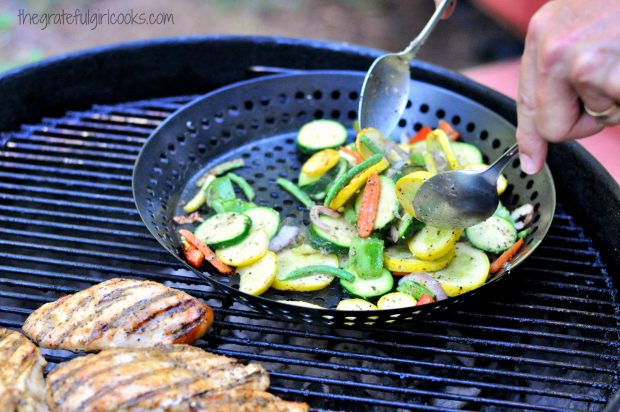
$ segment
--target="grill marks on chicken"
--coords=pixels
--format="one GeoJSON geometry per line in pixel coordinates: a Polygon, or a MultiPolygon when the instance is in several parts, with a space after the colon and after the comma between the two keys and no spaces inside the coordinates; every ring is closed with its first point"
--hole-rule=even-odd
{"type": "Polygon", "coordinates": [[[208,353],[198,348],[185,345],[167,345],[154,348],[112,349],[103,351],[96,355],[89,355],[61,364],[48,375],[46,397],[52,411],[94,411],[153,410],[187,411],[236,410],[238,405],[248,405],[245,410],[288,411],[307,411],[307,405],[283,401],[264,392],[269,386],[268,373],[258,364],[242,365],[232,358],[208,353]],[[260,409],[272,405],[281,409],[260,409]],[[292,409],[284,408],[289,404],[292,409]]]}
{"type": "Polygon", "coordinates": [[[0,328],[0,410],[4,411],[25,412],[42,412],[48,410],[44,401],[45,384],[43,376],[43,371],[47,363],[36,346],[20,333],[0,328]]]}
{"type": "Polygon", "coordinates": [[[111,279],[74,294],[44,305],[32,313],[23,325],[24,333],[41,346],[76,351],[94,351],[118,347],[148,347],[160,344],[190,343],[204,335],[213,321],[213,311],[197,299],[183,292],[154,282],[125,279],[111,279]]]}

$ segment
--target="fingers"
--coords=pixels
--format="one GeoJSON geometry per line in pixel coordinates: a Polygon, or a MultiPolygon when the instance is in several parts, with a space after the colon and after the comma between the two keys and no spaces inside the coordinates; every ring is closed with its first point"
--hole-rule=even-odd
{"type": "Polygon", "coordinates": [[[519,88],[517,102],[517,108],[518,124],[516,134],[517,141],[519,146],[521,169],[526,173],[530,174],[537,173],[541,169],[545,159],[547,150],[547,143],[538,133],[536,125],[536,111],[535,113],[537,71],[536,62],[536,51],[537,45],[535,40],[536,30],[530,30],[526,39],[525,48],[521,62],[519,80],[519,88]]]}
{"type": "MultiPolygon", "coordinates": [[[[577,93],[580,97],[585,107],[594,112],[604,112],[620,103],[620,81],[618,74],[620,70],[620,54],[617,50],[601,49],[577,51],[572,57],[570,64],[570,77],[577,93]]],[[[596,125],[612,126],[620,123],[620,111],[605,118],[595,118],[588,115],[596,125]]]]}

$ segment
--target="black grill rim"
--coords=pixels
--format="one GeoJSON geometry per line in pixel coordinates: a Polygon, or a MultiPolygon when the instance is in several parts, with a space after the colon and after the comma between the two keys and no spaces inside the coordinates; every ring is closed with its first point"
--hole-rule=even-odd
{"type": "MultiPolygon", "coordinates": [[[[380,51],[362,47],[319,41],[269,37],[237,36],[195,36],[141,41],[103,47],[60,56],[8,72],[0,77],[0,94],[4,99],[0,108],[0,147],[9,138],[1,133],[17,129],[23,124],[34,123],[46,116],[58,116],[67,111],[88,109],[93,103],[108,104],[165,96],[195,93],[198,89],[207,92],[244,77],[246,69],[253,65],[284,66],[306,69],[365,70],[380,51]]],[[[599,162],[577,143],[572,142],[551,146],[548,160],[558,187],[571,187],[571,193],[562,196],[581,221],[601,252],[607,268],[613,279],[615,291],[620,283],[620,250],[616,246],[620,241],[620,209],[610,211],[610,205],[620,205],[620,187],[599,162]]],[[[418,79],[448,88],[494,109],[513,124],[517,121],[513,100],[482,85],[463,83],[463,76],[417,60],[413,65],[412,74],[418,79]],[[499,107],[487,104],[492,100],[502,101],[499,107]]],[[[620,410],[620,391],[607,406],[608,411],[620,410]]]]}

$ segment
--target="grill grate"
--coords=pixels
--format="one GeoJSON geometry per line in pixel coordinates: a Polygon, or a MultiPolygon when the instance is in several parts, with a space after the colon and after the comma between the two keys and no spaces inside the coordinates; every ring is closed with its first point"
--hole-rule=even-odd
{"type": "MultiPolygon", "coordinates": [[[[559,203],[553,224],[544,243],[513,276],[493,292],[453,310],[399,326],[339,330],[288,323],[244,308],[202,285],[196,286],[194,277],[154,241],[139,219],[131,194],[131,172],[136,155],[152,130],[166,117],[191,99],[191,95],[112,106],[94,106],[87,112],[69,112],[62,118],[46,119],[39,125],[24,126],[20,131],[2,135],[0,151],[0,327],[19,328],[30,312],[41,304],[115,276],[148,277],[189,292],[216,308],[217,318],[214,329],[200,345],[213,352],[262,363],[271,371],[273,392],[291,399],[306,399],[316,410],[411,409],[421,410],[520,409],[551,411],[571,409],[601,410],[617,388],[620,353],[618,349],[620,311],[616,290],[592,242],[559,203]]],[[[74,356],[68,352],[43,350],[51,366],[74,356]]]]}

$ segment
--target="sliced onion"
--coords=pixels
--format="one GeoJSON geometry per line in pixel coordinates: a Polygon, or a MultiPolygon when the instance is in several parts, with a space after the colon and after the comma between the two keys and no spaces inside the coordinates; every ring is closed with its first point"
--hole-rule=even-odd
{"type": "Polygon", "coordinates": [[[397,243],[399,239],[398,227],[394,224],[392,224],[389,231],[390,235],[390,239],[391,239],[393,243],[397,243]]]}
{"type": "Polygon", "coordinates": [[[403,131],[400,135],[400,139],[399,139],[401,144],[408,144],[408,143],[410,139],[409,135],[405,132],[403,131]]]}
{"type": "Polygon", "coordinates": [[[324,214],[336,218],[340,217],[339,213],[325,206],[315,205],[310,210],[310,219],[312,223],[321,229],[327,231],[330,229],[329,226],[324,223],[320,218],[320,214],[324,214]]]}
{"type": "Polygon", "coordinates": [[[438,281],[427,273],[412,273],[403,277],[399,281],[399,285],[409,280],[420,284],[424,286],[435,295],[435,300],[437,301],[442,300],[448,298],[445,292],[438,281]]]}
{"type": "Polygon", "coordinates": [[[393,149],[402,159],[403,160],[408,160],[409,158],[409,153],[405,150],[399,146],[395,144],[393,149]]]}
{"type": "Polygon", "coordinates": [[[291,244],[297,237],[300,231],[299,227],[295,226],[285,225],[280,228],[280,229],[276,236],[270,241],[269,248],[272,252],[277,252],[291,244]]]}
{"type": "Polygon", "coordinates": [[[520,230],[526,227],[532,222],[534,213],[534,207],[530,203],[526,203],[514,210],[511,214],[511,218],[514,223],[514,225],[517,230],[520,230]]]}

